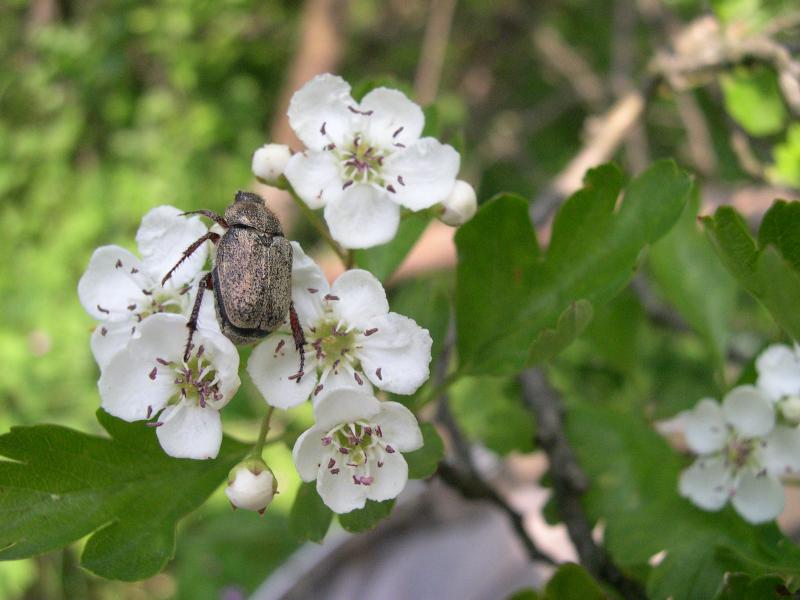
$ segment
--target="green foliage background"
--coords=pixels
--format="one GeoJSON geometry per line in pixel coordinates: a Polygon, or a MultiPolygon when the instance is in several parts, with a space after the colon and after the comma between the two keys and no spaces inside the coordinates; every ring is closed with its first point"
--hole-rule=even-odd
{"type": "MultiPolygon", "coordinates": [[[[251,185],[250,155],[265,140],[299,37],[301,3],[275,0],[36,1],[7,0],[0,5],[0,389],[0,433],[12,426],[48,422],[98,433],[96,373],[88,342],[92,322],[79,305],[75,287],[95,246],[114,243],[129,247],[142,214],[164,202],[186,209],[225,207],[235,190],[251,185]],[[56,11],[44,19],[34,9],[47,5],[56,11]]],[[[431,113],[441,137],[462,149],[464,177],[474,182],[483,201],[502,191],[533,198],[580,147],[582,120],[594,110],[536,56],[530,37],[535,26],[552,26],[602,77],[611,71],[613,59],[612,1],[570,0],[541,2],[464,0],[458,4],[439,97],[431,113]],[[551,116],[542,116],[555,97],[564,105],[551,116]]],[[[568,402],[665,418],[731,383],[743,366],[726,364],[728,354],[749,357],[780,333],[764,311],[738,289],[695,224],[699,198],[693,199],[676,228],[642,261],[656,306],[676,308],[688,326],[677,332],[649,316],[641,296],[628,288],[608,304],[596,307],[585,335],[553,364],[551,375],[568,402]]],[[[77,570],[76,548],[30,560],[0,564],[0,598],[98,597],[213,598],[226,588],[252,591],[297,545],[289,530],[289,510],[298,482],[289,480],[266,518],[231,512],[219,493],[181,526],[177,557],[166,573],[139,584],[106,583],[77,570]]],[[[800,186],[800,135],[777,91],[773,72],[765,70],[731,72],[717,85],[693,92],[708,120],[719,164],[712,181],[725,186],[748,180],[727,142],[732,119],[758,140],[757,146],[773,180],[800,186]]],[[[343,13],[344,56],[339,72],[352,81],[388,75],[406,86],[414,78],[429,4],[354,0],[343,13]]],[[[513,379],[486,376],[478,370],[453,389],[453,408],[467,435],[501,454],[530,451],[534,425],[521,417],[519,390],[513,379]],[[494,413],[481,399],[495,395],[494,413]],[[515,429],[497,431],[511,418],[515,429]]],[[[431,290],[445,290],[452,274],[437,274],[428,282],[407,283],[392,290],[394,309],[415,317],[442,341],[447,327],[446,290],[430,303],[431,290]]],[[[646,123],[654,158],[671,156],[688,163],[686,133],[677,119],[673,97],[657,96],[646,123]]],[[[247,382],[238,401],[225,411],[230,432],[249,438],[263,402],[247,382]]],[[[736,1],[711,3],[723,18],[760,26],[784,3],[736,1]]],[[[701,13],[701,3],[674,0],[667,5],[685,20],[701,13]]],[[[269,449],[270,464],[291,473],[289,452],[283,446],[269,449]]],[[[642,26],[634,38],[644,57],[654,45],[649,32],[642,26]]],[[[289,433],[298,431],[310,415],[300,409],[284,425],[289,433]]],[[[301,241],[311,240],[311,231],[292,232],[301,241]]]]}

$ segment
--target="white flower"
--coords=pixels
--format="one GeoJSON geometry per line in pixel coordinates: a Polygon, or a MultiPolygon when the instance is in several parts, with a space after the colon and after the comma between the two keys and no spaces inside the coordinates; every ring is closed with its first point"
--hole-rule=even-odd
{"type": "Polygon", "coordinates": [[[219,410],[227,404],[241,384],[238,374],[239,357],[235,346],[217,330],[199,327],[195,334],[189,360],[184,362],[184,352],[188,334],[187,319],[179,315],[160,313],[145,320],[140,327],[140,335],[129,342],[126,347],[115,355],[103,370],[98,384],[103,408],[111,414],[128,422],[155,419],[150,424],[155,427],[159,442],[167,454],[180,458],[208,459],[216,457],[221,443],[222,431],[219,410]]]}
{"type": "Polygon", "coordinates": [[[474,188],[468,183],[461,180],[457,180],[450,194],[442,203],[443,211],[439,218],[445,224],[455,227],[462,225],[473,217],[477,209],[477,197],[474,188]]]}
{"type": "Polygon", "coordinates": [[[735,509],[750,523],[761,523],[774,519],[782,512],[784,504],[784,491],[779,476],[800,472],[800,430],[783,426],[775,426],[775,415],[772,403],[766,394],[754,386],[740,386],[728,393],[721,406],[714,400],[704,399],[691,411],[686,414],[685,436],[688,446],[700,457],[681,476],[679,486],[681,494],[703,509],[713,511],[721,509],[730,499],[735,509]]]}
{"type": "MultiPolygon", "coordinates": [[[[137,333],[139,324],[152,314],[167,312],[187,314],[191,309],[196,286],[191,286],[204,266],[208,253],[206,245],[200,248],[175,271],[171,280],[163,287],[159,281],[181,257],[184,250],[208,230],[199,217],[182,217],[179,209],[169,206],[159,206],[145,214],[136,236],[141,259],[121,247],[112,245],[100,247],[93,253],[86,271],[79,281],[78,292],[81,303],[87,312],[100,322],[91,339],[92,352],[101,370],[137,333]]],[[[215,322],[213,306],[201,316],[209,323],[215,322]]]]}
{"type": "Polygon", "coordinates": [[[409,318],[390,312],[384,289],[376,278],[365,270],[347,270],[330,287],[318,266],[305,255],[297,242],[293,242],[292,298],[306,339],[304,375],[298,379],[299,358],[291,334],[284,329],[277,332],[256,347],[249,358],[247,369],[254,383],[270,405],[283,409],[295,406],[327,389],[343,385],[355,385],[371,391],[370,382],[380,389],[399,394],[412,394],[428,379],[432,342],[429,332],[409,318]]]}
{"type": "Polygon", "coordinates": [[[324,216],[333,237],[346,248],[367,248],[387,242],[394,237],[399,223],[400,206],[416,211],[430,207],[446,199],[453,187],[460,164],[459,154],[451,147],[429,137],[420,138],[425,123],[422,109],[397,90],[381,88],[373,89],[357,104],[350,94],[350,87],[341,77],[325,74],[316,77],[293,95],[288,112],[290,125],[309,150],[293,155],[284,172],[297,194],[313,209],[324,207],[324,216]]]}
{"type": "Polygon", "coordinates": [[[364,506],[367,499],[381,501],[395,498],[405,486],[408,478],[408,466],[401,453],[419,449],[423,444],[422,434],[415,417],[407,408],[397,402],[379,402],[371,393],[359,388],[342,387],[322,394],[314,409],[315,426],[303,433],[296,442],[293,451],[294,461],[301,478],[307,482],[317,480],[316,488],[324,503],[336,513],[346,513],[364,506]]]}
{"type": "Polygon", "coordinates": [[[756,367],[758,374],[757,385],[768,393],[773,400],[778,403],[778,407],[787,420],[795,424],[800,423],[800,352],[798,347],[791,348],[781,344],[774,344],[765,349],[756,360],[756,367]]]}
{"type": "Polygon", "coordinates": [[[257,149],[253,154],[251,167],[255,176],[267,184],[274,184],[283,174],[286,167],[292,155],[290,148],[286,145],[282,144],[266,144],[257,149]]]}
{"type": "Polygon", "coordinates": [[[239,508],[256,511],[262,514],[271,502],[277,489],[277,482],[272,472],[260,458],[246,460],[239,464],[230,472],[225,492],[234,508],[239,508]]]}

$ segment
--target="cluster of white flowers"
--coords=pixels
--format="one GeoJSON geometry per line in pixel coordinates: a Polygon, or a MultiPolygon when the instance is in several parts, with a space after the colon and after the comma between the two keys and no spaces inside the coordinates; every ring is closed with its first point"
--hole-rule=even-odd
{"type": "Polygon", "coordinates": [[[780,478],[800,476],[800,436],[798,406],[800,402],[800,355],[797,350],[781,345],[773,345],[766,349],[756,360],[758,378],[755,386],[745,385],[736,387],[726,395],[721,405],[712,399],[703,399],[684,416],[686,444],[699,458],[682,473],[679,484],[680,493],[701,508],[712,511],[721,509],[729,500],[742,517],[753,524],[774,520],[784,509],[784,490],[780,478]]]}
{"type": "MultiPolygon", "coordinates": [[[[317,265],[293,241],[292,300],[306,344],[298,349],[288,323],[259,343],[250,356],[246,370],[270,406],[285,409],[312,400],[315,424],[298,438],[292,455],[302,480],[314,481],[324,503],[339,514],[363,507],[366,501],[395,498],[407,483],[408,467],[402,453],[419,449],[424,442],[415,415],[400,403],[378,399],[375,393],[413,394],[428,379],[432,341],[428,332],[410,319],[390,311],[383,285],[366,270],[349,269],[330,285],[317,265]]],[[[136,236],[141,259],[119,246],[104,246],[94,253],[77,289],[83,306],[98,322],[90,343],[101,372],[98,384],[103,409],[125,421],[147,421],[166,453],[177,458],[206,459],[217,457],[222,439],[221,409],[231,400],[240,386],[238,349],[220,330],[212,294],[205,295],[196,324],[191,313],[213,244],[220,239],[196,216],[185,216],[175,207],[161,206],[147,213],[136,236]],[[197,326],[190,344],[187,327],[197,326]]],[[[424,123],[422,110],[399,91],[379,87],[357,103],[350,96],[350,86],[339,77],[322,74],[294,94],[289,111],[290,124],[309,149],[295,155],[284,145],[268,144],[255,151],[251,169],[263,183],[287,186],[313,209],[322,208],[332,236],[344,248],[364,248],[387,242],[395,236],[403,207],[414,211],[436,207],[432,214],[454,227],[473,217],[477,204],[474,189],[456,178],[461,160],[456,150],[431,138],[420,138],[424,123]]],[[[278,489],[275,477],[260,455],[261,439],[250,456],[231,471],[226,492],[233,506],[263,512],[278,489]]]]}

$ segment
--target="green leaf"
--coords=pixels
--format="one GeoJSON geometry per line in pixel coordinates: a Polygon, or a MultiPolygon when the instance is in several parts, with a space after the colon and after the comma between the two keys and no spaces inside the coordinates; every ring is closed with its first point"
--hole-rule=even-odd
{"type": "Polygon", "coordinates": [[[775,146],[773,150],[775,159],[775,163],[769,170],[769,177],[776,182],[796,187],[800,187],[800,123],[794,123],[788,128],[785,141],[775,146]]]}
{"type": "Polygon", "coordinates": [[[716,364],[721,365],[726,355],[730,323],[736,303],[737,286],[730,274],[721,264],[708,240],[698,228],[696,217],[699,206],[699,195],[696,190],[677,225],[650,249],[649,260],[653,275],[660,291],[677,310],[690,326],[703,337],[716,364]]]}
{"type": "Polygon", "coordinates": [[[726,110],[748,133],[754,136],[764,136],[782,132],[788,115],[775,73],[764,66],[751,69],[742,68],[719,77],[724,95],[726,110]]]}
{"type": "Polygon", "coordinates": [[[544,600],[606,600],[607,596],[596,582],[582,566],[571,563],[561,565],[545,586],[544,600]]]}
{"type": "Polygon", "coordinates": [[[593,309],[591,303],[586,300],[577,300],[564,310],[558,319],[556,329],[543,329],[531,346],[528,362],[533,363],[542,362],[552,358],[569,346],[576,338],[580,336],[589,324],[593,316],[593,309]]]}
{"type": "Polygon", "coordinates": [[[719,207],[713,217],[702,217],[702,222],[710,239],[723,263],[745,289],[762,302],[779,325],[796,340],[800,340],[800,311],[796,311],[797,299],[800,295],[800,272],[793,267],[792,261],[798,261],[796,233],[790,229],[796,217],[797,203],[778,202],[775,213],[764,218],[767,226],[761,237],[767,246],[758,247],[740,214],[730,207],[719,207]],[[781,247],[789,253],[788,261],[780,252],[781,247]]]}
{"type": "Polygon", "coordinates": [[[378,502],[368,499],[364,508],[355,510],[345,514],[339,515],[339,522],[344,529],[352,533],[360,533],[372,529],[382,520],[389,516],[395,504],[395,499],[378,502]]]}
{"type": "Polygon", "coordinates": [[[621,207],[615,210],[622,183],[622,174],[614,165],[605,165],[587,173],[584,187],[567,201],[554,220],[551,243],[545,257],[540,256],[537,240],[529,219],[527,201],[515,196],[502,194],[483,205],[474,218],[458,230],[456,237],[459,259],[457,271],[456,306],[460,367],[462,372],[473,374],[509,374],[517,372],[530,363],[532,343],[544,328],[555,326],[559,316],[574,302],[585,300],[595,305],[607,302],[626,284],[636,266],[642,248],[663,236],[680,216],[691,186],[689,178],[669,160],[656,163],[629,184],[621,207]]]}
{"type": "Polygon", "coordinates": [[[386,282],[406,257],[425,229],[430,221],[430,215],[425,212],[420,212],[406,215],[401,221],[396,235],[389,243],[368,249],[355,251],[355,259],[358,267],[368,270],[381,281],[386,282]]]}
{"type": "Polygon", "coordinates": [[[163,569],[174,553],[176,522],[202,504],[226,477],[231,468],[244,457],[248,447],[225,437],[218,458],[208,461],[169,458],[159,446],[153,430],[142,423],[128,424],[98,410],[97,417],[112,439],[92,436],[59,426],[47,425],[14,428],[0,438],[0,455],[11,460],[0,462],[0,560],[22,558],[59,548],[90,534],[82,555],[82,566],[103,577],[131,581],[149,577],[163,569]]]}
{"type": "Polygon", "coordinates": [[[423,437],[423,447],[415,451],[404,454],[409,470],[408,475],[410,479],[425,479],[433,475],[438,467],[439,463],[444,456],[444,447],[443,442],[435,427],[430,423],[421,423],[421,429],[423,437]]]}
{"type": "Polygon", "coordinates": [[[334,513],[325,505],[317,492],[315,482],[306,482],[300,486],[291,509],[289,520],[289,530],[299,539],[321,543],[329,529],[334,513]]]}
{"type": "Polygon", "coordinates": [[[759,247],[764,248],[770,245],[774,246],[786,261],[790,263],[795,270],[800,270],[800,202],[789,202],[782,200],[776,200],[765,214],[759,229],[758,236],[759,247]]]}
{"type": "Polygon", "coordinates": [[[465,435],[471,440],[478,441],[501,456],[514,451],[526,453],[533,451],[535,430],[534,423],[529,412],[522,405],[520,385],[515,378],[482,376],[461,378],[452,386],[449,395],[450,406],[454,416],[465,435]]]}

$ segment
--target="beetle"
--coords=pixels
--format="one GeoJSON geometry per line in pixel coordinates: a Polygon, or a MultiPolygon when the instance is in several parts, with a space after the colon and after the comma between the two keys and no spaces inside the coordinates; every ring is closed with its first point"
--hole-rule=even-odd
{"type": "Polygon", "coordinates": [[[209,289],[214,293],[217,317],[222,333],[236,345],[255,343],[273,332],[284,323],[288,314],[296,348],[300,357],[299,372],[291,377],[299,382],[303,375],[305,339],[291,297],[292,246],[284,236],[280,222],[261,197],[254,193],[238,191],[233,202],[224,210],[224,217],[210,210],[198,210],[182,213],[186,215],[199,214],[212,220],[225,230],[222,235],[210,230],[189,246],[178,261],[161,280],[163,286],[180,265],[208,240],[218,246],[212,269],[199,283],[199,287],[188,324],[189,333],[184,358],[188,362],[192,347],[192,338],[196,329],[204,291],[209,289]]]}

